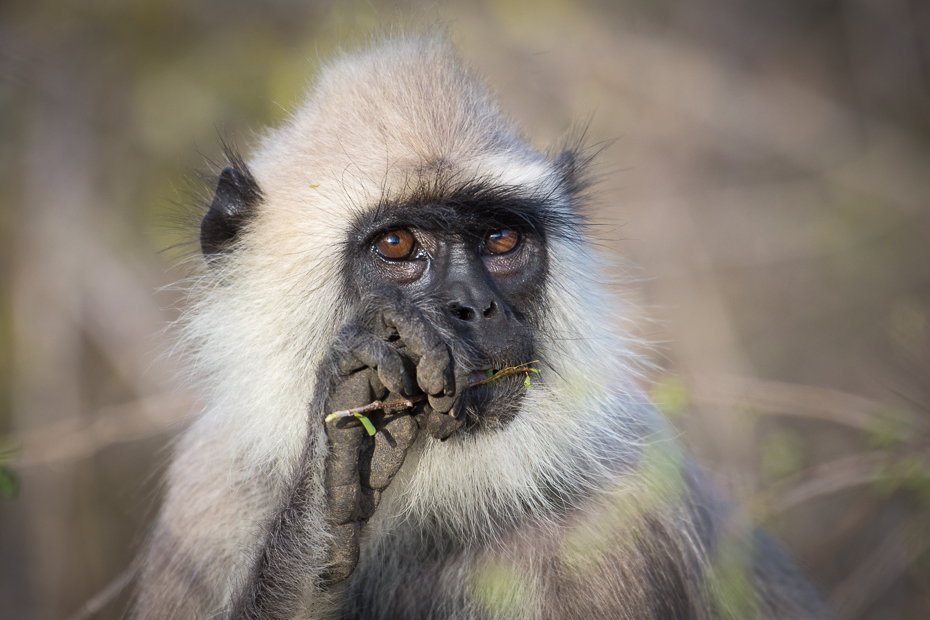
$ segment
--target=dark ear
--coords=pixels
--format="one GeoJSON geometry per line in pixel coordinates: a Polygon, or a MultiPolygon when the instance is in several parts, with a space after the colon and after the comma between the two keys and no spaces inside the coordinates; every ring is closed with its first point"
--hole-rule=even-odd
{"type": "Polygon", "coordinates": [[[563,184],[568,190],[570,194],[575,194],[580,185],[579,164],[577,150],[570,148],[564,150],[555,158],[554,163],[557,169],[561,172],[563,179],[563,184]]]}
{"type": "Polygon", "coordinates": [[[215,194],[210,207],[202,221],[200,237],[202,252],[208,259],[228,248],[252,213],[255,206],[261,202],[262,194],[260,189],[248,169],[242,166],[242,168],[226,167],[220,174],[215,194]]]}
{"type": "Polygon", "coordinates": [[[583,195],[586,191],[597,179],[591,173],[591,163],[610,143],[602,144],[595,148],[586,147],[576,138],[570,145],[553,158],[553,162],[562,177],[562,185],[570,195],[578,196],[583,195]]]}
{"type": "Polygon", "coordinates": [[[577,158],[575,149],[569,148],[563,150],[555,159],[555,166],[564,172],[571,173],[574,169],[576,164],[577,158]]]}

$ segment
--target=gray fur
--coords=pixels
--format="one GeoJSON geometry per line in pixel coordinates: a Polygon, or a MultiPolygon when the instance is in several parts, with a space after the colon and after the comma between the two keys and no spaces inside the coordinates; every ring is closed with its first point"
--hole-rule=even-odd
{"type": "Polygon", "coordinates": [[[237,617],[292,618],[829,618],[815,593],[768,537],[727,529],[732,516],[687,462],[668,429],[633,381],[639,364],[629,336],[614,328],[618,304],[604,288],[599,258],[580,228],[549,238],[547,287],[537,337],[542,374],[520,403],[516,417],[497,430],[472,434],[455,432],[443,443],[422,431],[361,534],[361,558],[350,579],[326,586],[327,550],[337,535],[327,519],[325,475],[328,447],[323,421],[328,352],[354,307],[343,286],[340,246],[353,217],[417,188],[479,182],[532,196],[569,221],[578,221],[583,189],[581,158],[570,152],[554,160],[530,147],[501,115],[494,101],[442,42],[429,37],[384,41],[329,64],[306,101],[281,127],[266,136],[247,165],[262,194],[231,242],[192,283],[190,308],[182,324],[184,343],[207,406],[180,442],[168,476],[165,501],[141,575],[135,612],[136,619],[237,617]]]}

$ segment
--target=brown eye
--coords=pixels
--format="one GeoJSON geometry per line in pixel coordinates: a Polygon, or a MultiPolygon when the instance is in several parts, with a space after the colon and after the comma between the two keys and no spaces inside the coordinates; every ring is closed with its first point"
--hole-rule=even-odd
{"type": "Polygon", "coordinates": [[[517,245],[519,241],[519,234],[515,231],[508,229],[501,229],[488,233],[485,239],[485,251],[489,254],[501,254],[506,253],[514,249],[517,245]]]}
{"type": "Polygon", "coordinates": [[[384,257],[391,260],[400,260],[408,258],[413,253],[415,246],[415,240],[413,236],[410,232],[401,229],[389,232],[376,241],[375,246],[376,250],[384,257]]]}

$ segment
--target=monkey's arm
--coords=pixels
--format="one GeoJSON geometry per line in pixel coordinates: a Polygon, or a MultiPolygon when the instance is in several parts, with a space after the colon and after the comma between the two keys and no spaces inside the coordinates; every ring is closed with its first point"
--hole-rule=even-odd
{"type": "Polygon", "coordinates": [[[281,491],[280,469],[272,464],[246,464],[230,446],[234,440],[221,426],[203,418],[195,424],[180,441],[175,459],[167,474],[167,492],[162,509],[151,535],[147,553],[139,568],[139,578],[132,617],[137,620],[214,618],[228,605],[230,584],[242,582],[248,573],[250,557],[263,533],[262,524],[269,517],[281,491]]]}
{"type": "Polygon", "coordinates": [[[231,619],[284,619],[303,612],[308,599],[314,616],[334,603],[332,586],[350,577],[358,561],[360,531],[379,504],[380,495],[403,464],[406,451],[417,437],[418,425],[411,414],[386,412],[371,416],[378,430],[371,438],[356,419],[338,419],[322,424],[327,413],[364,405],[374,399],[395,399],[422,390],[429,398],[412,412],[433,436],[443,438],[463,424],[463,416],[451,416],[459,392],[467,387],[467,374],[458,372],[441,332],[425,315],[398,295],[381,293],[364,299],[360,311],[341,330],[319,370],[315,402],[310,405],[310,430],[305,448],[281,507],[271,520],[248,579],[231,612],[231,619]],[[322,462],[314,456],[325,430],[326,454],[322,462]],[[319,562],[321,545],[325,547],[325,561],[319,562]]]}

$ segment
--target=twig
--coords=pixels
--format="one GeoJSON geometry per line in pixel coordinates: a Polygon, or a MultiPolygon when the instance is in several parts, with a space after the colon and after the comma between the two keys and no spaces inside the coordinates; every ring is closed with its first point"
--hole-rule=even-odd
{"type": "MultiPolygon", "coordinates": [[[[410,408],[428,397],[424,394],[402,399],[386,402],[376,400],[366,405],[357,408],[337,411],[326,416],[325,423],[339,418],[354,417],[359,418],[368,430],[369,425],[364,423],[368,420],[363,414],[368,412],[386,409],[403,409],[410,408]]],[[[489,377],[474,381],[469,381],[468,389],[479,386],[492,383],[505,377],[517,374],[538,374],[539,370],[529,366],[539,362],[535,360],[518,366],[503,368],[489,377]]],[[[373,434],[369,428],[369,434],[373,434]]]]}
{"type": "Polygon", "coordinates": [[[95,616],[130,584],[136,573],[136,567],[134,566],[123,571],[99,592],[84,603],[80,609],[66,619],[68,620],[88,620],[95,616]]]}
{"type": "Polygon", "coordinates": [[[161,394],[141,398],[130,402],[102,408],[93,413],[91,423],[70,419],[0,437],[0,445],[9,444],[18,448],[16,458],[8,463],[16,469],[20,469],[74,461],[91,456],[114,443],[133,441],[160,433],[183,420],[196,407],[196,401],[191,394],[161,394]]]}
{"type": "MultiPolygon", "coordinates": [[[[884,410],[883,403],[853,394],[822,388],[775,381],[770,381],[717,373],[697,373],[690,378],[692,400],[698,404],[731,407],[738,404],[762,413],[771,413],[823,420],[867,431],[874,430],[877,418],[876,412],[884,410]]],[[[923,424],[918,416],[908,416],[908,423],[923,431],[923,424]]]]}
{"type": "Polygon", "coordinates": [[[883,477],[879,466],[885,461],[887,455],[881,451],[873,451],[840,458],[826,462],[774,483],[765,491],[760,493],[753,502],[755,506],[754,513],[757,518],[763,519],[768,515],[785,512],[796,506],[814,498],[838,492],[853,487],[867,484],[883,477]]]}
{"type": "Polygon", "coordinates": [[[526,374],[530,373],[539,374],[539,370],[530,367],[530,364],[538,363],[538,359],[519,366],[505,368],[497,372],[492,376],[484,379],[469,383],[469,388],[491,383],[508,376],[521,373],[526,374]]]}
{"type": "Polygon", "coordinates": [[[342,410],[331,413],[324,420],[328,422],[335,419],[366,413],[378,410],[394,408],[409,408],[426,399],[428,395],[423,394],[404,399],[385,402],[376,400],[364,406],[348,410],[342,410]]]}

